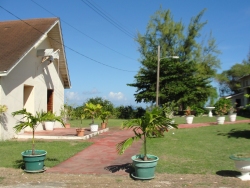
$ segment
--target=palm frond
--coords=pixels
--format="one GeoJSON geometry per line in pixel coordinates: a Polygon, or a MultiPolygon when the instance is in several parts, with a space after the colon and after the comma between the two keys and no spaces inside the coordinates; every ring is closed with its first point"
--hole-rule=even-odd
{"type": "Polygon", "coordinates": [[[126,149],[132,145],[134,141],[138,139],[138,137],[134,136],[136,137],[132,137],[125,140],[121,142],[116,145],[116,149],[117,153],[121,155],[122,154],[123,154],[126,149]]]}

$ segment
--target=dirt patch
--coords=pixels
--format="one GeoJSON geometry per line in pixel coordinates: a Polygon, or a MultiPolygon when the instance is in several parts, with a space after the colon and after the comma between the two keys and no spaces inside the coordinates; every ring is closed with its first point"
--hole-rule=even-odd
{"type": "Polygon", "coordinates": [[[74,174],[67,174],[45,173],[30,174],[18,169],[6,168],[0,168],[0,187],[7,188],[28,188],[26,187],[39,188],[45,187],[50,188],[72,188],[79,187],[96,187],[100,188],[105,187],[111,188],[126,187],[132,188],[139,187],[147,188],[156,187],[174,187],[172,188],[194,187],[201,188],[199,187],[220,188],[233,188],[237,187],[244,188],[250,188],[250,181],[242,181],[239,179],[234,177],[237,172],[225,172],[220,175],[205,175],[179,174],[175,175],[171,174],[156,174],[155,179],[144,181],[131,179],[129,176],[107,175],[96,175],[74,174]]]}

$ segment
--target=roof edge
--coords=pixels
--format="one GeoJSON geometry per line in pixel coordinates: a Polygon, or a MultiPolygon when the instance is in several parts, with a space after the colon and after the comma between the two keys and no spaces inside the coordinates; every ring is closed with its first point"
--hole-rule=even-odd
{"type": "Polygon", "coordinates": [[[59,20],[58,18],[52,26],[51,24],[51,27],[46,31],[47,32],[43,34],[35,43],[29,50],[25,52],[21,58],[8,70],[7,69],[7,73],[4,75],[2,76],[6,76],[17,66],[30,51],[36,46],[38,42],[41,42],[47,38],[44,38],[44,35],[47,35],[50,30],[59,22],[59,20]],[[44,39],[41,41],[39,40],[44,39]]]}

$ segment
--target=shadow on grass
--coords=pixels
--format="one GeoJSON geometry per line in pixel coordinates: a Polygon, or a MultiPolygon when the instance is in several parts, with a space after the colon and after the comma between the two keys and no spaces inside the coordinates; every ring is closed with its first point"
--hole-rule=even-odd
{"type": "Polygon", "coordinates": [[[58,159],[54,158],[48,158],[48,157],[44,160],[47,161],[60,161],[58,159]]]}
{"type": "Polygon", "coordinates": [[[218,135],[223,136],[227,136],[229,138],[233,137],[236,138],[243,138],[250,139],[250,130],[241,130],[231,129],[233,130],[229,130],[231,131],[227,133],[218,133],[218,135]]]}
{"type": "Polygon", "coordinates": [[[241,173],[237,171],[229,170],[220,170],[222,171],[217,171],[216,174],[224,177],[235,177],[239,175],[241,175],[241,173]]]}
{"type": "Polygon", "coordinates": [[[25,164],[23,160],[16,160],[13,166],[14,168],[19,169],[21,168],[22,170],[25,169],[25,164]]]}
{"type": "Polygon", "coordinates": [[[125,164],[117,165],[113,165],[105,167],[104,168],[104,169],[109,171],[113,173],[117,172],[121,170],[125,170],[125,172],[130,174],[131,173],[135,170],[134,169],[131,163],[127,163],[125,164]]]}

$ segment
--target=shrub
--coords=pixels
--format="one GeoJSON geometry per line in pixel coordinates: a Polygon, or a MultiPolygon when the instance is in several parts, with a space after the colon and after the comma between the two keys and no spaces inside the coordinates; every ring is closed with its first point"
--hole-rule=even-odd
{"type": "Polygon", "coordinates": [[[214,109],[216,114],[220,116],[222,116],[229,112],[230,109],[232,105],[230,100],[225,98],[221,98],[215,103],[214,107],[215,105],[215,109],[214,109]]]}

